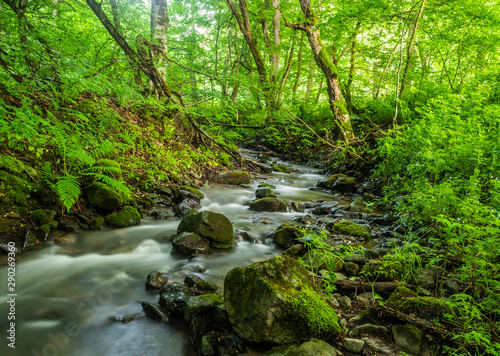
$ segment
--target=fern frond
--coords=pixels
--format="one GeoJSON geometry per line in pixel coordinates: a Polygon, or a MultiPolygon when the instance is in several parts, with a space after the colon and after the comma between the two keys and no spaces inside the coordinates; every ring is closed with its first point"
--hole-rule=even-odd
{"type": "Polygon", "coordinates": [[[116,190],[119,194],[125,194],[128,198],[130,194],[130,190],[124,185],[124,183],[106,175],[98,173],[82,173],[82,175],[88,175],[93,176],[102,181],[102,182],[116,190]]]}
{"type": "Polygon", "coordinates": [[[58,180],[55,186],[57,194],[64,205],[68,212],[72,207],[76,202],[80,195],[80,186],[79,182],[75,176],[66,173],[66,175],[58,178],[58,180]]]}
{"type": "Polygon", "coordinates": [[[42,168],[41,175],[42,173],[42,178],[44,181],[44,182],[48,184],[51,189],[55,190],[55,186],[54,182],[56,179],[57,178],[53,172],[50,164],[45,164],[42,168]]]}

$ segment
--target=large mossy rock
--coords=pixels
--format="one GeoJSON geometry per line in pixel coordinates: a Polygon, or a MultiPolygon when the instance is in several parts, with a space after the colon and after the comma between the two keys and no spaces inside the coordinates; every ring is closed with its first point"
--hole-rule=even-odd
{"type": "Polygon", "coordinates": [[[318,181],[317,186],[320,187],[325,188],[337,191],[342,193],[349,192],[356,192],[356,179],[343,174],[334,174],[327,179],[318,181]]]}
{"type": "Polygon", "coordinates": [[[103,183],[95,182],[86,189],[87,199],[92,206],[96,208],[101,209],[108,211],[114,211],[120,208],[123,204],[123,199],[119,193],[109,186],[103,183]]]}
{"type": "Polygon", "coordinates": [[[122,210],[113,212],[105,217],[106,223],[109,225],[117,227],[126,227],[134,225],[140,225],[141,216],[139,212],[133,207],[129,206],[125,206],[122,210]]]}
{"type": "Polygon", "coordinates": [[[343,220],[333,225],[332,229],[333,231],[343,235],[347,235],[355,237],[360,237],[368,240],[371,236],[368,227],[358,224],[348,220],[343,220]]]}
{"type": "Polygon", "coordinates": [[[249,184],[250,182],[250,176],[248,172],[244,171],[230,171],[232,172],[227,172],[220,175],[217,182],[221,183],[233,185],[245,184],[249,184]]]}
{"type": "Polygon", "coordinates": [[[334,356],[342,354],[333,346],[322,340],[320,340],[313,338],[299,345],[285,345],[274,348],[263,355],[266,356],[334,356]]]}
{"type": "Polygon", "coordinates": [[[27,213],[28,197],[36,192],[36,190],[40,189],[39,178],[37,171],[26,163],[20,161],[11,156],[0,156],[0,212],[27,213]]]}
{"type": "Polygon", "coordinates": [[[304,237],[304,230],[292,225],[288,224],[281,224],[276,230],[274,234],[274,240],[276,244],[284,248],[288,248],[300,242],[300,238],[304,237]]]}
{"type": "Polygon", "coordinates": [[[287,207],[285,202],[279,199],[272,197],[265,198],[259,199],[250,203],[250,209],[254,211],[261,212],[287,212],[287,207]]]}
{"type": "Polygon", "coordinates": [[[232,246],[234,235],[233,226],[228,218],[221,214],[209,211],[204,211],[200,213],[196,213],[185,216],[179,225],[177,230],[178,234],[185,232],[191,232],[209,240],[210,247],[215,248],[228,248],[232,246]]]}
{"type": "Polygon", "coordinates": [[[311,337],[324,338],[331,338],[340,333],[336,311],[332,309],[325,299],[314,290],[312,278],[304,267],[297,261],[290,257],[282,255],[263,262],[256,263],[246,267],[237,267],[231,270],[226,276],[224,284],[224,296],[226,309],[234,331],[243,339],[250,342],[267,342],[279,344],[298,342],[311,337]]]}

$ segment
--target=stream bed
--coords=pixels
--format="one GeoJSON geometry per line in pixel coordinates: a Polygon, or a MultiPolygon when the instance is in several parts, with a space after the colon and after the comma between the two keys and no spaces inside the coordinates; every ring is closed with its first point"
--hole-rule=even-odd
{"type": "MultiPolygon", "coordinates": [[[[207,280],[222,286],[225,275],[230,269],[272,257],[283,252],[271,243],[253,243],[239,239],[233,249],[217,251],[190,259],[172,256],[170,239],[176,232],[180,219],[155,220],[147,218],[138,226],[121,229],[86,232],[74,236],[75,243],[63,246],[53,245],[17,256],[16,269],[16,305],[15,309],[16,349],[8,348],[6,339],[10,321],[7,317],[9,308],[7,292],[0,294],[0,328],[2,332],[1,355],[70,355],[74,356],[155,355],[190,356],[196,354],[189,341],[185,326],[173,317],[169,325],[147,318],[138,302],[142,300],[157,303],[158,291],[146,291],[143,284],[149,272],[156,270],[168,276],[169,281],[182,282],[187,273],[195,273],[207,280]]],[[[320,199],[335,200],[331,194],[308,190],[323,176],[308,167],[289,165],[296,173],[273,173],[264,176],[265,180],[255,181],[247,188],[217,185],[207,186],[200,189],[205,195],[201,211],[208,210],[224,214],[232,221],[235,231],[244,231],[267,242],[265,237],[283,223],[290,223],[294,217],[305,213],[257,213],[249,210],[247,202],[254,199],[256,186],[263,182],[275,185],[280,198],[286,201],[308,202],[320,199]]],[[[0,271],[0,290],[6,291],[7,283],[7,259],[2,255],[0,271]]]]}

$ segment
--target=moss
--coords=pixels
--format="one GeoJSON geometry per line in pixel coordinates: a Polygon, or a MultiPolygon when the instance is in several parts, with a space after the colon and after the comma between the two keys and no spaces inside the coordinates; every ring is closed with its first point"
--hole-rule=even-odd
{"type": "Polygon", "coordinates": [[[32,211],[30,215],[30,217],[37,225],[41,225],[49,223],[51,220],[51,218],[47,212],[43,209],[37,209],[33,211],[32,211]]]}
{"type": "Polygon", "coordinates": [[[259,187],[268,187],[272,189],[276,189],[276,186],[266,183],[262,183],[257,186],[259,187]]]}
{"type": "Polygon", "coordinates": [[[406,314],[414,314],[422,318],[425,318],[431,320],[441,317],[445,313],[451,315],[456,315],[452,304],[448,300],[432,297],[420,297],[418,296],[406,297],[391,296],[385,305],[406,314]]]}
{"type": "Polygon", "coordinates": [[[250,183],[250,176],[248,172],[244,171],[230,171],[232,172],[227,172],[219,176],[218,182],[222,183],[235,185],[242,184],[246,184],[250,183]]]}
{"type": "Polygon", "coordinates": [[[398,331],[405,334],[409,336],[413,339],[413,343],[421,343],[422,339],[422,334],[419,329],[419,328],[411,324],[407,324],[403,325],[396,325],[392,328],[399,329],[398,331]]]}
{"type": "Polygon", "coordinates": [[[12,228],[11,224],[9,220],[4,218],[0,218],[0,233],[6,233],[11,231],[12,229],[12,228]]]}
{"type": "Polygon", "coordinates": [[[177,230],[178,234],[182,232],[192,232],[204,238],[208,239],[212,248],[228,248],[232,247],[234,236],[233,225],[227,217],[222,214],[209,211],[203,211],[202,213],[190,214],[184,217],[184,218],[180,223],[177,230]]]}
{"type": "Polygon", "coordinates": [[[105,217],[106,222],[110,225],[118,227],[125,227],[133,225],[137,225],[140,224],[141,216],[138,211],[134,208],[130,206],[126,206],[120,211],[116,211],[110,214],[105,217]]]}
{"type": "MultiPolygon", "coordinates": [[[[338,108],[340,109],[340,113],[344,115],[349,113],[345,106],[345,101],[343,100],[338,100],[333,103],[333,106],[338,108]]],[[[347,123],[342,126],[345,128],[346,128],[347,123]]]]}
{"type": "Polygon", "coordinates": [[[337,67],[332,61],[326,51],[320,40],[319,41],[322,48],[319,53],[319,58],[322,64],[329,69],[329,70],[332,74],[333,78],[338,78],[338,71],[337,67]]]}
{"type": "Polygon", "coordinates": [[[274,241],[280,246],[287,248],[292,246],[293,244],[298,243],[300,238],[304,237],[305,233],[305,230],[289,224],[281,224],[276,230],[274,236],[274,241]]]}
{"type": "Polygon", "coordinates": [[[18,160],[11,156],[0,156],[0,169],[7,171],[18,176],[25,173],[31,177],[32,179],[36,179],[38,175],[37,171],[28,165],[18,160]]]}
{"type": "Polygon", "coordinates": [[[283,173],[290,173],[290,168],[285,165],[273,165],[272,167],[275,171],[283,173]]]}
{"type": "Polygon", "coordinates": [[[310,15],[310,17],[305,16],[307,17],[306,18],[305,22],[306,26],[317,26],[318,23],[316,14],[312,8],[313,7],[309,7],[307,10],[310,15]]]}
{"type": "Polygon", "coordinates": [[[91,205],[97,208],[104,209],[110,211],[116,210],[123,205],[123,197],[117,192],[114,189],[103,183],[95,182],[86,190],[88,200],[91,205]]]}
{"type": "Polygon", "coordinates": [[[341,234],[368,239],[371,237],[368,227],[357,224],[348,220],[343,221],[336,223],[338,224],[333,225],[332,230],[341,234]]]}
{"type": "Polygon", "coordinates": [[[279,199],[272,197],[265,198],[259,199],[250,203],[250,209],[258,212],[262,211],[275,212],[287,212],[287,207],[285,202],[279,199]]]}
{"type": "Polygon", "coordinates": [[[202,199],[205,197],[203,193],[196,189],[192,187],[186,185],[182,185],[180,188],[180,189],[188,191],[196,195],[202,199]]]}
{"type": "Polygon", "coordinates": [[[105,220],[102,216],[96,216],[93,221],[92,220],[89,226],[92,230],[101,230],[105,220]]]}
{"type": "Polygon", "coordinates": [[[390,280],[401,280],[405,273],[404,265],[398,261],[384,260],[382,261],[373,261],[365,265],[360,273],[360,275],[364,276],[370,280],[374,281],[375,280],[381,281],[390,280]]]}
{"type": "Polygon", "coordinates": [[[109,159],[100,159],[97,164],[108,169],[104,172],[102,173],[107,175],[112,176],[117,179],[117,178],[121,177],[122,173],[121,167],[119,163],[113,160],[109,159]]]}

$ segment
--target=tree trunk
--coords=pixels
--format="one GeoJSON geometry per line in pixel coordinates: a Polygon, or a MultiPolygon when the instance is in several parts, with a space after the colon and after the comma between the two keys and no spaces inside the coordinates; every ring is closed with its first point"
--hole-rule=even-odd
{"type": "Polygon", "coordinates": [[[318,89],[317,96],[316,94],[315,104],[317,105],[319,102],[322,91],[323,84],[325,79],[321,78],[320,83],[318,89]]]}
{"type": "Polygon", "coordinates": [[[297,88],[298,88],[301,73],[302,59],[302,53],[303,45],[305,34],[305,32],[302,32],[299,44],[299,50],[297,60],[297,71],[293,88],[293,95],[292,97],[295,102],[297,88]]]}
{"type": "Polygon", "coordinates": [[[272,74],[271,79],[274,83],[277,80],[277,76],[279,67],[280,57],[279,48],[281,44],[280,23],[280,16],[281,18],[279,6],[280,4],[279,0],[272,0],[272,5],[274,9],[273,20],[273,34],[274,48],[272,56],[272,64],[273,70],[272,74]]]}
{"type": "Polygon", "coordinates": [[[359,30],[361,26],[361,20],[358,20],[355,30],[352,37],[351,52],[350,68],[349,77],[345,91],[346,100],[346,104],[348,112],[352,115],[353,111],[352,102],[351,88],[353,80],[355,69],[355,58],[356,40],[359,30]]]}
{"type": "Polygon", "coordinates": [[[414,43],[417,31],[419,20],[422,14],[426,1],[427,0],[422,0],[422,2],[419,10],[417,14],[410,41],[407,48],[407,57],[406,64],[400,90],[399,97],[401,98],[403,94],[409,71],[411,63],[412,52],[412,48],[414,43]]]}
{"type": "Polygon", "coordinates": [[[308,80],[306,92],[304,100],[305,103],[309,103],[308,102],[312,89],[314,77],[314,59],[311,59],[309,66],[308,80]]]}
{"type": "Polygon", "coordinates": [[[288,24],[288,26],[305,31],[317,65],[323,72],[327,86],[327,90],[330,108],[334,116],[339,128],[344,141],[349,142],[355,139],[348,112],[346,109],[342,99],[342,94],[339,81],[337,68],[328,55],[324,47],[320,38],[320,33],[317,27],[317,19],[314,13],[309,0],[299,0],[300,5],[306,19],[305,23],[297,25],[292,24],[288,24]]]}

